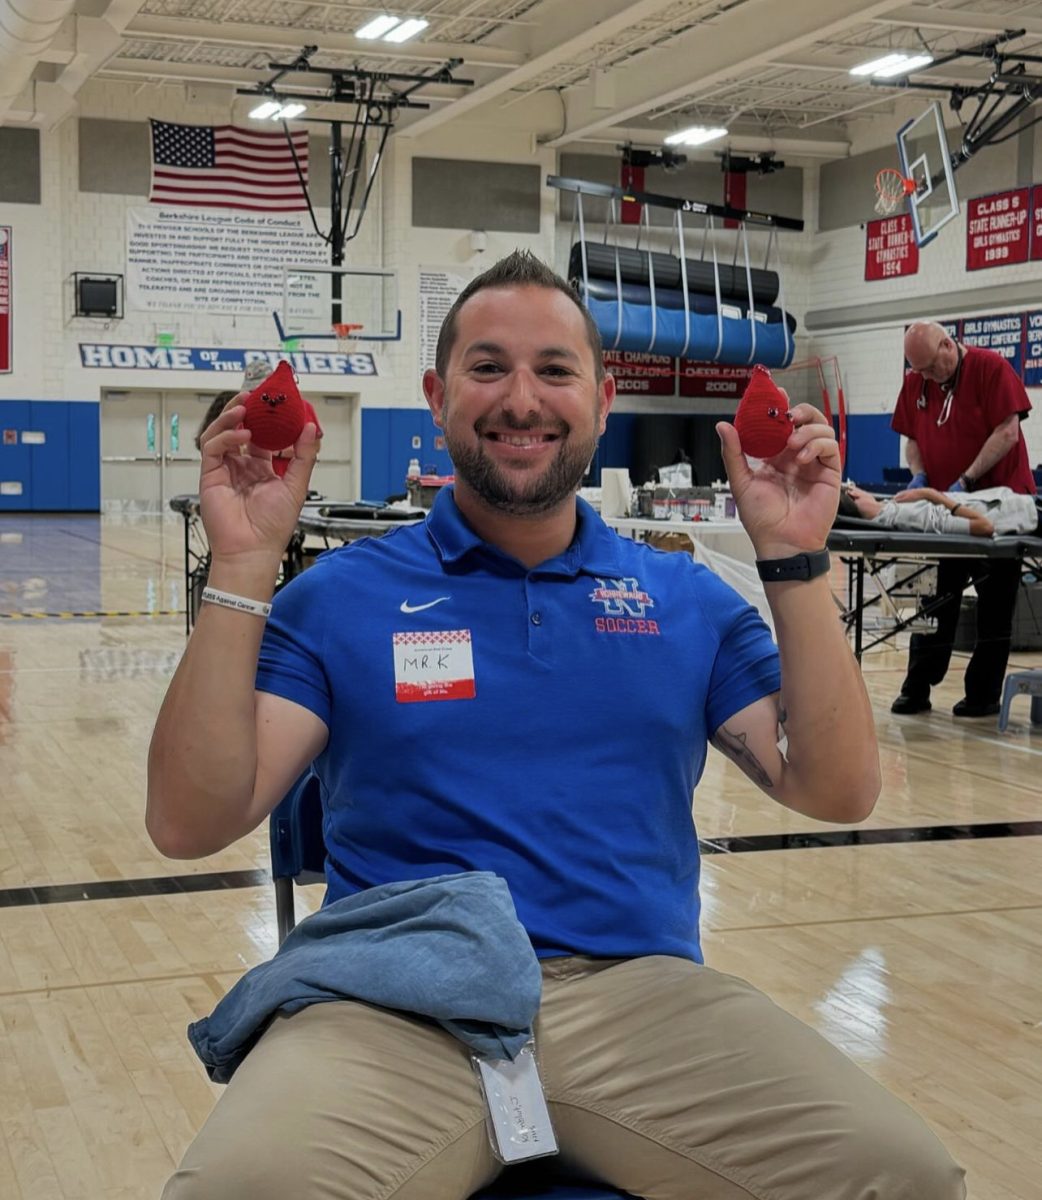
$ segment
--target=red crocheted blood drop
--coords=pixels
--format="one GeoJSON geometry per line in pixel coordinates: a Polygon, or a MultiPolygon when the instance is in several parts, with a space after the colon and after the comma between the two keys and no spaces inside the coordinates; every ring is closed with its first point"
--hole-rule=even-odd
{"type": "Polygon", "coordinates": [[[756,366],[738,408],[734,423],[740,437],[743,453],[759,459],[768,459],[778,454],[784,449],[793,428],[788,416],[788,402],[783,392],[775,385],[768,370],[761,366],[756,366]]]}
{"type": "Polygon", "coordinates": [[[306,419],[304,402],[296,385],[292,369],[287,362],[282,361],[271,375],[261,382],[245,399],[245,412],[243,423],[252,433],[252,444],[262,449],[277,452],[294,445],[302,432],[306,419]]]}

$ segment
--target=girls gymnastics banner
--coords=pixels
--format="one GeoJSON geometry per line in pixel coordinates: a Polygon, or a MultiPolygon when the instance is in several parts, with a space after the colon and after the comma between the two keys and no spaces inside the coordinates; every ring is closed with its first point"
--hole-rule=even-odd
{"type": "Polygon", "coordinates": [[[905,213],[866,222],[866,252],[864,277],[866,281],[872,281],[917,274],[919,266],[919,250],[914,238],[911,216],[905,213]]]}
{"type": "Polygon", "coordinates": [[[12,300],[11,254],[12,230],[10,226],[0,226],[0,373],[10,373],[12,368],[12,300]]]}
{"type": "Polygon", "coordinates": [[[967,238],[966,267],[967,271],[1028,262],[1029,252],[1029,188],[1025,187],[999,193],[991,194],[971,199],[967,203],[967,238]]]}

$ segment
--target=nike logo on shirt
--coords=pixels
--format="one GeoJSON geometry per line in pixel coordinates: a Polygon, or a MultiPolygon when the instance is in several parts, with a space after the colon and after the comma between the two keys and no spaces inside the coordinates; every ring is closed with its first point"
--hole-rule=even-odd
{"type": "Polygon", "coordinates": [[[414,605],[410,605],[407,601],[403,601],[399,608],[401,612],[407,614],[415,613],[432,607],[443,601],[451,599],[449,596],[442,596],[424,604],[414,605]]]}

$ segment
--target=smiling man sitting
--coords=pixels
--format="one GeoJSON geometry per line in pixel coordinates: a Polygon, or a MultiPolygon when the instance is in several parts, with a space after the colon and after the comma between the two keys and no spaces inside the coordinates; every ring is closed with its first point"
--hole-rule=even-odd
{"type": "MultiPolygon", "coordinates": [[[[315,426],[307,425],[283,479],[240,429],[241,406],[224,411],[204,437],[200,508],[213,552],[214,601],[205,604],[157,721],[149,762],[148,827],[161,850],[181,858],[212,854],[257,827],[310,764],[321,785],[330,902],[387,884],[482,869],[501,876],[543,969],[536,1047],[564,1171],[601,1179],[649,1200],[959,1200],[963,1175],[922,1121],[832,1046],[747,983],[704,966],[699,938],[699,852],[691,805],[711,740],[775,801],[812,819],[852,822],[868,816],[881,786],[871,707],[831,597],[825,541],[836,510],[841,466],[833,427],[810,405],[796,406],[787,448],[753,471],[730,424],[717,426],[737,508],[758,554],[779,646],[755,611],[704,566],[618,536],[575,494],[615,399],[596,328],[569,285],[528,253],[515,253],[469,284],[447,316],[423,391],[455,464],[456,486],[441,491],[426,522],[331,551],[279,593],[264,625],[282,547],[296,523],[316,453],[315,426]]],[[[499,1173],[467,1048],[433,1022],[344,998],[276,1017],[250,1051],[166,1190],[166,1200],[463,1200],[499,1173]]]]}

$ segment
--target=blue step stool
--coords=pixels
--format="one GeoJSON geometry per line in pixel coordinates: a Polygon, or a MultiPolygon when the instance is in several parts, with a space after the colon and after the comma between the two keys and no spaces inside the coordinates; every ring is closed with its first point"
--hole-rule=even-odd
{"type": "Polygon", "coordinates": [[[602,1185],[551,1183],[541,1185],[537,1182],[519,1187],[511,1183],[509,1169],[506,1174],[489,1187],[475,1194],[470,1200],[639,1200],[627,1193],[602,1185]]]}
{"type": "Polygon", "coordinates": [[[1018,695],[1027,695],[1031,696],[1030,719],[1032,726],[1042,726],[1042,668],[1020,672],[1011,673],[1006,675],[998,723],[999,732],[1007,728],[1011,701],[1018,695]]]}

